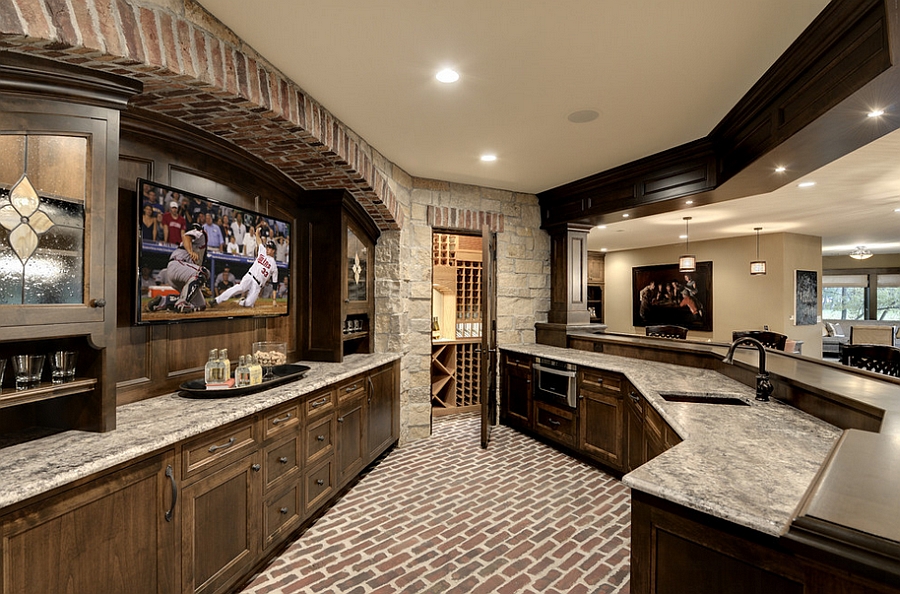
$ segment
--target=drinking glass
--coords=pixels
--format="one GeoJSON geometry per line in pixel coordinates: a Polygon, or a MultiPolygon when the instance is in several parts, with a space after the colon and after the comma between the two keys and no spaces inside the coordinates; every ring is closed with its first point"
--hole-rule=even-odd
{"type": "Polygon", "coordinates": [[[45,355],[16,355],[12,357],[15,374],[15,379],[16,389],[19,390],[37,387],[40,382],[45,355]]]}
{"type": "Polygon", "coordinates": [[[75,376],[75,368],[77,356],[77,352],[73,351],[54,351],[51,356],[51,380],[53,384],[59,384],[73,381],[75,376]]]}

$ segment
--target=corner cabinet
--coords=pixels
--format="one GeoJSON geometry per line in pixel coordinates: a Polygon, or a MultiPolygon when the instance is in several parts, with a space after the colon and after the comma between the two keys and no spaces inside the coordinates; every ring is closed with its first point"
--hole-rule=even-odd
{"type": "Polygon", "coordinates": [[[0,57],[0,341],[0,358],[8,361],[0,393],[0,408],[16,407],[16,411],[5,411],[0,430],[7,434],[37,426],[64,429],[107,431],[115,428],[115,388],[112,374],[116,319],[117,173],[119,118],[130,97],[141,90],[141,83],[99,72],[90,72],[36,58],[1,52],[0,57]],[[17,391],[11,358],[16,355],[45,355],[41,384],[17,391]],[[76,381],[58,385],[50,383],[49,353],[59,350],[77,351],[76,381]]]}
{"type": "Polygon", "coordinates": [[[300,207],[299,222],[300,264],[301,358],[305,360],[339,362],[347,354],[373,352],[374,311],[374,248],[380,232],[372,220],[353,196],[344,190],[319,190],[305,193],[300,207]]]}

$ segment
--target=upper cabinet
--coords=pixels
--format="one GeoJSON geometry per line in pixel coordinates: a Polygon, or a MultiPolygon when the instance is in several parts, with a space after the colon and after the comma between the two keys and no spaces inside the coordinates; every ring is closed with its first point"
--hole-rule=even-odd
{"type": "MultiPolygon", "coordinates": [[[[32,389],[17,391],[11,362],[0,390],[0,408],[66,397],[64,404],[44,414],[58,427],[103,430],[114,428],[115,389],[105,379],[109,360],[104,352],[115,339],[117,219],[116,214],[116,162],[118,155],[119,112],[141,87],[139,83],[108,74],[87,72],[44,60],[0,52],[0,334],[0,358],[9,360],[16,355],[45,355],[43,380],[49,380],[50,353],[61,349],[77,351],[76,383],[55,387],[47,381],[32,389]]],[[[27,423],[42,424],[37,411],[16,415],[27,423]]]]}
{"type": "Polygon", "coordinates": [[[300,264],[299,277],[301,320],[301,359],[324,361],[341,361],[344,355],[355,353],[369,353],[373,351],[374,301],[374,247],[379,234],[378,228],[353,196],[343,190],[319,190],[305,193],[300,208],[298,231],[300,264]]]}

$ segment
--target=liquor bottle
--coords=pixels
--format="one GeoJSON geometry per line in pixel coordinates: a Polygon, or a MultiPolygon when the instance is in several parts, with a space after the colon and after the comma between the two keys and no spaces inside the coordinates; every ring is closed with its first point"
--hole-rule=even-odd
{"type": "Polygon", "coordinates": [[[239,358],[239,363],[235,370],[235,383],[236,387],[244,387],[250,385],[250,375],[249,368],[247,364],[245,356],[241,355],[239,358]]]}
{"type": "Polygon", "coordinates": [[[230,360],[228,356],[228,352],[227,348],[222,348],[224,349],[220,349],[219,358],[222,362],[224,366],[224,377],[223,381],[226,381],[232,377],[231,370],[231,364],[230,360]]]}
{"type": "Polygon", "coordinates": [[[247,357],[250,363],[248,363],[250,379],[250,385],[256,385],[262,383],[262,379],[263,373],[262,368],[255,356],[247,355],[247,357]]]}
{"type": "Polygon", "coordinates": [[[224,373],[224,367],[218,357],[218,349],[211,349],[209,353],[209,359],[205,366],[205,384],[215,384],[225,382],[224,373]]]}

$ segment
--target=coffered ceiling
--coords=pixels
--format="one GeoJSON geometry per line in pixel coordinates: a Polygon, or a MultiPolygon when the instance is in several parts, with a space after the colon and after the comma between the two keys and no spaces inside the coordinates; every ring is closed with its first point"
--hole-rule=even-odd
{"type": "MultiPolygon", "coordinates": [[[[268,0],[259,4],[238,0],[200,0],[201,4],[387,158],[412,175],[531,193],[536,193],[705,136],[826,5],[825,0],[684,0],[680,1],[544,0],[445,0],[437,3],[418,0],[268,0]],[[434,73],[447,66],[460,72],[460,80],[450,85],[436,81],[434,73]],[[596,112],[596,118],[582,123],[584,112],[596,112]],[[482,162],[480,156],[496,154],[496,162],[482,162]]],[[[696,208],[691,230],[691,240],[753,233],[761,225],[764,233],[784,231],[822,235],[825,247],[895,243],[893,208],[900,208],[900,173],[896,164],[900,141],[890,136],[815,173],[817,185],[803,193],[793,183],[769,195],[696,208]]],[[[685,211],[617,223],[591,235],[591,248],[622,249],[679,242],[685,211]]]]}

